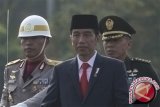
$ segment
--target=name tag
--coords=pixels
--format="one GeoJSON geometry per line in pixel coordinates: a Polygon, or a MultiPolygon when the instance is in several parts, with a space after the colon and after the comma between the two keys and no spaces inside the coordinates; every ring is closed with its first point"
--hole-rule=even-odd
{"type": "Polygon", "coordinates": [[[10,79],[8,82],[10,84],[15,83],[17,81],[15,80],[10,79]]]}

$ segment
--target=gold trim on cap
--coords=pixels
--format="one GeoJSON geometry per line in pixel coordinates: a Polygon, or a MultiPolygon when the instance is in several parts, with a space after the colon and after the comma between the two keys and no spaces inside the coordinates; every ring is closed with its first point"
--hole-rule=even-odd
{"type": "Polygon", "coordinates": [[[27,26],[23,26],[20,28],[20,32],[25,32],[38,31],[49,31],[48,26],[44,25],[33,25],[35,26],[29,25],[25,25],[27,26]]]}
{"type": "Polygon", "coordinates": [[[125,35],[121,34],[120,34],[118,35],[107,36],[103,36],[102,39],[103,40],[112,39],[119,38],[125,35]]]}
{"type": "Polygon", "coordinates": [[[123,31],[111,31],[109,32],[105,32],[101,35],[103,36],[113,34],[126,34],[131,37],[131,34],[128,33],[123,31]]]}

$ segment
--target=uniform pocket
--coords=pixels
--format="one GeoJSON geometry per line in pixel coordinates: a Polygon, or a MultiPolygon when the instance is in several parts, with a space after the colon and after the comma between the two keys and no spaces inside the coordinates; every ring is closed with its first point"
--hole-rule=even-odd
{"type": "Polygon", "coordinates": [[[8,89],[9,93],[13,92],[17,87],[17,84],[8,84],[8,89]]]}
{"type": "Polygon", "coordinates": [[[49,83],[48,78],[40,78],[38,79],[33,81],[32,87],[33,89],[31,90],[37,91],[38,91],[38,92],[42,90],[46,87],[47,87],[49,83]]]}

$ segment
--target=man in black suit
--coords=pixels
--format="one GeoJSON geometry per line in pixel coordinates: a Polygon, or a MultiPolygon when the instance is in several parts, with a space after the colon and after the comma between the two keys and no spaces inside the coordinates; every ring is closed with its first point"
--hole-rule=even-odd
{"type": "Polygon", "coordinates": [[[93,15],[74,15],[72,18],[71,26],[70,30],[71,34],[70,36],[72,44],[77,54],[76,57],[68,60],[55,67],[54,72],[54,76],[50,87],[45,98],[42,103],[42,107],[128,107],[128,90],[127,79],[125,71],[124,63],[118,60],[105,57],[98,54],[96,50],[96,45],[98,41],[99,36],[98,35],[98,24],[97,17],[93,15]]]}

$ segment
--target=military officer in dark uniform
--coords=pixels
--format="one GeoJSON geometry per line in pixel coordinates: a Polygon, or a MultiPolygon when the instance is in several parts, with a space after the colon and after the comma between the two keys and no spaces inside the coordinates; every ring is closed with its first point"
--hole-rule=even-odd
{"type": "MultiPolygon", "coordinates": [[[[155,71],[153,69],[151,65],[150,61],[138,58],[133,58],[128,55],[128,51],[131,47],[132,36],[136,33],[136,32],[133,27],[126,22],[126,21],[121,18],[117,16],[107,16],[103,18],[102,18],[99,23],[100,32],[102,36],[104,51],[105,49],[105,54],[110,57],[112,57],[124,61],[126,66],[128,76],[129,86],[132,82],[132,81],[139,77],[149,77],[156,81],[159,84],[160,83],[159,78],[155,71]]],[[[157,95],[156,97],[151,103],[147,104],[133,104],[133,107],[156,107],[160,106],[160,101],[159,97],[160,95],[157,95]]],[[[137,101],[136,101],[135,103],[141,103],[137,101]]]]}
{"type": "Polygon", "coordinates": [[[4,86],[2,94],[1,102],[1,106],[4,107],[8,107],[16,104],[26,100],[27,99],[33,96],[37,93],[44,89],[44,88],[48,86],[52,78],[53,70],[55,65],[59,63],[59,61],[53,60],[48,59],[45,54],[45,49],[49,42],[49,39],[53,36],[51,36],[49,27],[47,22],[43,17],[36,15],[32,15],[30,16],[29,16],[23,20],[20,26],[18,37],[20,40],[21,46],[24,52],[24,54],[26,58],[24,59],[20,59],[13,61],[9,62],[6,66],[4,72],[4,86]]]}

